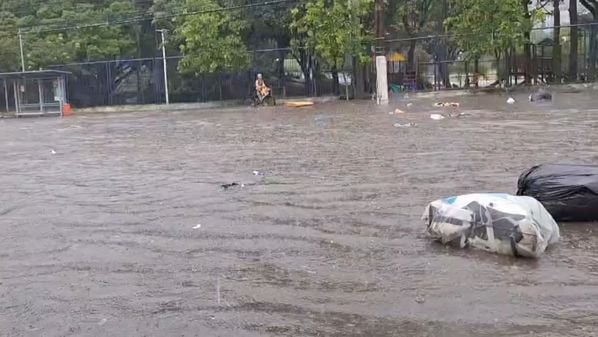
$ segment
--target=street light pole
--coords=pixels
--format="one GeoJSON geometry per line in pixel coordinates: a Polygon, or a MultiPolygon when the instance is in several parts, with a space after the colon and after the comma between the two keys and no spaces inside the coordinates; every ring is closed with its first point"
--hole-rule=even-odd
{"type": "Polygon", "coordinates": [[[21,65],[22,72],[25,72],[25,62],[24,55],[23,42],[22,35],[22,31],[19,27],[18,32],[18,34],[20,47],[21,65]]]}
{"type": "Polygon", "coordinates": [[[164,77],[165,95],[165,100],[167,105],[171,104],[170,103],[169,97],[168,76],[167,66],[166,51],[165,32],[167,31],[164,29],[160,29],[156,31],[160,33],[161,33],[162,44],[162,48],[163,70],[164,77]]]}

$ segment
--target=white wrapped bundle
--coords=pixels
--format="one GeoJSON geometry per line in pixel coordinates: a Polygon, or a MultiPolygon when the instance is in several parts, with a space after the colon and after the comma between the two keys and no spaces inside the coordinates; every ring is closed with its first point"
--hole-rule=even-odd
{"type": "Polygon", "coordinates": [[[469,246],[496,253],[510,255],[534,258],[539,258],[548,246],[559,241],[559,226],[536,198],[489,193],[487,194],[470,194],[434,201],[427,206],[422,218],[427,226],[427,232],[434,239],[444,244],[449,244],[464,248],[469,246]]]}

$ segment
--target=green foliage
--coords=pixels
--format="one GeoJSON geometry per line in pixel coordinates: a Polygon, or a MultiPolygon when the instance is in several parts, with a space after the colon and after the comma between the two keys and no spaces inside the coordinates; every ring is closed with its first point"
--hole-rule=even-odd
{"type": "Polygon", "coordinates": [[[203,73],[209,73],[241,69],[249,64],[249,54],[242,38],[242,34],[247,25],[245,21],[231,12],[217,11],[223,7],[211,0],[187,0],[185,4],[185,11],[194,11],[200,9],[204,11],[215,10],[204,14],[185,16],[181,17],[180,24],[175,31],[182,42],[180,48],[184,55],[183,59],[179,64],[179,69],[184,73],[197,75],[203,73]]]}
{"type": "Polygon", "coordinates": [[[295,48],[304,48],[314,51],[315,55],[333,66],[342,67],[347,56],[354,56],[363,64],[369,60],[368,53],[366,48],[367,42],[371,40],[371,33],[367,31],[363,22],[365,18],[373,9],[373,0],[365,0],[335,1],[331,4],[325,0],[312,0],[303,7],[293,8],[291,27],[294,34],[292,44],[295,48]]]}
{"type": "MultiPolygon", "coordinates": [[[[92,60],[112,59],[134,55],[135,46],[133,29],[118,24],[117,26],[113,26],[81,29],[67,32],[67,38],[74,47],[74,59],[87,61],[92,60]]],[[[67,11],[63,12],[63,20],[67,22],[100,22],[121,20],[135,10],[134,7],[126,0],[122,0],[113,2],[104,8],[95,8],[89,5],[83,5],[77,6],[71,11],[67,11]]]]}
{"type": "MultiPolygon", "coordinates": [[[[17,36],[9,33],[1,32],[0,39],[0,68],[5,71],[14,71],[18,69],[18,65],[20,61],[19,54],[19,48],[17,36]]],[[[0,25],[6,30],[15,32],[17,29],[17,20],[15,16],[8,12],[0,12],[0,25]]]]}
{"type": "Polygon", "coordinates": [[[174,28],[174,24],[176,20],[172,18],[162,19],[160,18],[167,16],[172,13],[178,12],[184,5],[185,0],[154,0],[150,10],[154,18],[154,22],[158,27],[171,30],[174,28]]]}
{"type": "Polygon", "coordinates": [[[521,0],[454,0],[455,15],[445,21],[446,26],[459,46],[469,59],[477,59],[484,55],[493,54],[499,57],[503,51],[521,45],[525,40],[525,33],[531,29],[534,21],[538,19],[540,14],[538,10],[532,12],[532,18],[527,18],[524,9],[521,5],[521,0]]]}
{"type": "Polygon", "coordinates": [[[22,17],[18,20],[21,26],[34,26],[30,29],[25,28],[23,36],[26,59],[26,68],[29,70],[41,68],[53,64],[58,64],[76,61],[83,61],[113,59],[121,57],[132,56],[135,49],[134,36],[131,29],[121,25],[85,28],[46,32],[47,28],[61,28],[67,26],[82,26],[92,23],[121,20],[134,12],[135,8],[128,0],[116,0],[105,3],[101,1],[86,2],[64,1],[57,3],[40,4],[34,13],[22,17]]]}
{"type": "Polygon", "coordinates": [[[392,8],[393,19],[398,30],[403,29],[410,38],[421,32],[425,31],[430,28],[428,24],[434,8],[441,8],[442,2],[438,0],[400,0],[392,2],[394,8],[392,8]],[[395,23],[401,23],[398,25],[395,23]]]}
{"type": "Polygon", "coordinates": [[[132,56],[135,49],[134,36],[132,29],[126,26],[121,25],[54,31],[44,31],[48,28],[59,28],[120,20],[136,12],[130,0],[70,0],[54,1],[30,0],[8,0],[1,3],[1,7],[5,10],[0,18],[4,32],[0,37],[0,46],[5,54],[12,54],[0,61],[1,70],[9,70],[20,69],[20,60],[17,33],[19,27],[24,27],[23,36],[26,65],[27,70],[35,70],[49,65],[80,61],[112,59],[120,57],[132,56]]]}

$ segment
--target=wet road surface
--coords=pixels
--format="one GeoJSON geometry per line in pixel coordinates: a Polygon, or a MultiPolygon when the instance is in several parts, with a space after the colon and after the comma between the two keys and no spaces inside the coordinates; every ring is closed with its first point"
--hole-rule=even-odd
{"type": "Polygon", "coordinates": [[[594,93],[556,95],[554,104],[530,105],[522,95],[514,106],[506,105],[506,96],[479,95],[453,98],[469,116],[433,122],[433,98],[413,99],[409,110],[403,101],[384,107],[364,103],[328,103],[301,110],[280,108],[214,110],[190,112],[91,115],[62,119],[0,120],[0,336],[534,336],[598,336],[598,234],[591,223],[561,226],[562,242],[537,261],[512,259],[481,252],[450,249],[428,242],[420,217],[426,203],[438,198],[462,193],[492,191],[515,193],[518,173],[534,164],[545,162],[598,162],[598,99],[594,93]],[[403,115],[388,115],[396,106],[408,112],[403,115]],[[393,123],[417,123],[412,128],[396,128],[393,123]],[[235,182],[241,185],[224,190],[221,185],[235,182]]]}

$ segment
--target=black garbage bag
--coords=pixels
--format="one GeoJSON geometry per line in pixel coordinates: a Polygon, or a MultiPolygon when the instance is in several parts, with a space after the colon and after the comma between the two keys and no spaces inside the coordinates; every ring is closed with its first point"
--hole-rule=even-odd
{"type": "Polygon", "coordinates": [[[519,177],[517,195],[533,197],[542,203],[556,221],[571,222],[598,221],[598,166],[588,165],[547,164],[536,166],[525,172],[519,177]]]}

